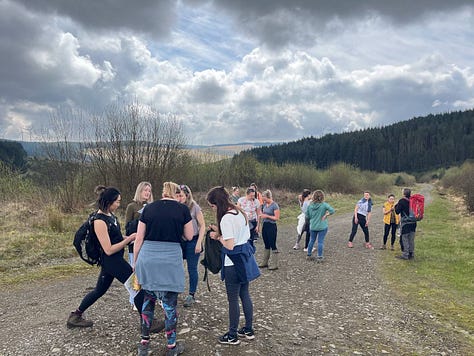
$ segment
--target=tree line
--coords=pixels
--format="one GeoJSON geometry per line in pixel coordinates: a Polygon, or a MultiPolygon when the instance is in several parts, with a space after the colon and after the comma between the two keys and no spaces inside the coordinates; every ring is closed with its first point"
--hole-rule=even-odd
{"type": "Polygon", "coordinates": [[[465,160],[474,158],[474,110],[456,112],[418,117],[384,127],[367,129],[339,134],[329,134],[319,138],[312,136],[295,141],[276,145],[255,148],[241,152],[242,156],[251,155],[261,162],[273,162],[280,165],[286,163],[296,163],[309,164],[321,169],[325,169],[336,163],[341,162],[355,166],[361,169],[380,172],[420,172],[462,164],[465,160]]]}

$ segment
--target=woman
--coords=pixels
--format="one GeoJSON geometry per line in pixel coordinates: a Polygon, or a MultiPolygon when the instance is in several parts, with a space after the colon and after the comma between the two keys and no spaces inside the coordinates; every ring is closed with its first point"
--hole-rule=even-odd
{"type": "Polygon", "coordinates": [[[191,307],[195,302],[195,295],[198,283],[198,265],[200,254],[202,251],[202,244],[206,232],[206,228],[203,214],[200,207],[193,198],[190,188],[186,185],[179,185],[181,191],[178,201],[188,207],[190,211],[192,219],[193,233],[193,237],[191,241],[185,241],[181,243],[184,244],[184,257],[187,261],[187,267],[189,278],[189,295],[185,298],[183,306],[186,307],[191,307]]]}
{"type": "MultiPolygon", "coordinates": [[[[389,194],[387,200],[384,204],[383,209],[383,215],[384,229],[383,244],[379,249],[385,250],[388,237],[391,230],[391,250],[394,251],[394,245],[396,238],[396,232],[399,222],[399,215],[395,213],[395,197],[393,194],[389,194]]],[[[400,240],[401,249],[403,252],[403,243],[401,239],[400,240]]]]}
{"type": "Polygon", "coordinates": [[[329,204],[325,202],[325,196],[323,190],[315,190],[312,196],[312,201],[307,210],[305,215],[309,219],[310,237],[310,241],[308,247],[308,251],[307,255],[309,260],[314,260],[314,256],[312,256],[313,247],[316,240],[318,240],[317,257],[317,262],[322,262],[323,258],[324,241],[328,230],[327,216],[334,214],[335,210],[329,204]]]}
{"type": "Polygon", "coordinates": [[[231,202],[228,194],[224,187],[214,187],[207,193],[207,200],[209,204],[216,212],[217,225],[211,225],[210,237],[221,242],[224,256],[223,267],[221,271],[221,277],[225,282],[227,297],[229,305],[229,331],[219,338],[220,343],[225,344],[236,345],[240,343],[239,336],[244,337],[249,340],[254,339],[253,320],[253,305],[249,290],[249,282],[260,275],[255,259],[252,247],[248,241],[250,233],[245,213],[231,202]],[[239,297],[241,301],[245,319],[245,326],[238,329],[240,311],[239,306],[239,297]]]}
{"type": "Polygon", "coordinates": [[[302,193],[298,196],[298,200],[301,211],[301,213],[298,217],[297,234],[298,232],[297,240],[293,248],[295,250],[300,249],[300,241],[302,237],[303,233],[306,233],[304,251],[307,251],[309,242],[309,225],[305,218],[306,211],[310,203],[311,199],[311,191],[308,189],[304,189],[302,193]]]}
{"type": "Polygon", "coordinates": [[[250,242],[253,247],[253,241],[258,238],[258,234],[259,222],[260,202],[255,198],[256,190],[253,188],[249,187],[246,192],[246,196],[239,198],[237,206],[243,210],[246,215],[247,219],[249,223],[250,233],[250,242]]]}
{"type": "MultiPolygon", "coordinates": [[[[125,219],[126,233],[129,234],[136,232],[136,228],[138,225],[138,220],[143,209],[145,205],[150,203],[153,201],[152,188],[151,183],[144,181],[139,183],[136,189],[134,197],[132,202],[128,204],[126,208],[125,219]]],[[[132,266],[133,262],[133,248],[134,244],[132,243],[128,245],[129,258],[129,262],[132,266]]]]}
{"type": "Polygon", "coordinates": [[[237,186],[233,186],[232,189],[231,200],[234,205],[237,205],[240,197],[240,188],[237,186]]]}
{"type": "MultiPolygon", "coordinates": [[[[93,322],[83,318],[83,313],[102,296],[106,293],[115,277],[123,284],[130,285],[129,280],[132,274],[132,268],[123,257],[123,249],[127,245],[135,240],[136,234],[129,235],[123,238],[118,221],[114,213],[119,208],[121,200],[120,192],[116,188],[112,187],[99,186],[94,190],[98,195],[97,204],[98,208],[93,221],[93,228],[102,249],[101,262],[101,268],[95,289],[86,295],[79,306],[75,311],[70,313],[67,323],[67,328],[80,327],[91,327],[93,322]]],[[[137,293],[133,291],[129,286],[128,290],[132,299],[137,293]]],[[[142,304],[137,301],[137,308],[142,304]]]]}
{"type": "Polygon", "coordinates": [[[353,240],[357,232],[358,226],[360,226],[363,231],[365,239],[365,247],[368,249],[374,249],[372,245],[369,240],[369,231],[368,227],[371,215],[372,205],[371,195],[369,191],[365,191],[363,197],[356,203],[352,220],[352,229],[349,238],[348,247],[353,249],[353,240]]]}
{"type": "Polygon", "coordinates": [[[280,210],[278,204],[273,201],[271,190],[265,190],[262,194],[263,200],[262,213],[259,215],[263,222],[262,231],[262,236],[265,248],[263,261],[258,267],[268,267],[269,270],[274,270],[278,269],[278,250],[276,245],[277,233],[277,226],[276,222],[280,219],[280,210]]]}
{"type": "Polygon", "coordinates": [[[254,196],[259,202],[261,206],[263,203],[263,199],[262,195],[258,190],[256,183],[251,183],[249,186],[249,188],[254,189],[255,193],[254,196]]]}
{"type": "Polygon", "coordinates": [[[178,318],[177,311],[177,304],[178,294],[184,291],[185,276],[182,260],[181,240],[183,236],[187,240],[191,240],[193,236],[192,219],[188,208],[176,200],[176,195],[180,193],[178,185],[172,182],[165,182],[163,186],[162,199],[147,205],[141,214],[136,237],[134,252],[135,269],[138,281],[144,293],[144,299],[141,311],[141,341],[138,348],[139,355],[148,355],[150,338],[150,329],[154,314],[156,300],[160,299],[165,315],[165,328],[167,340],[167,355],[177,355],[184,351],[184,345],[176,342],[176,330],[178,318]]]}

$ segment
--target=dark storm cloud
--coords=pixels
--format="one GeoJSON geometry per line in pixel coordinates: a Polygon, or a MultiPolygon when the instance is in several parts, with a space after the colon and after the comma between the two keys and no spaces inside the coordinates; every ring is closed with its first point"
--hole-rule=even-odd
{"type": "Polygon", "coordinates": [[[176,18],[175,7],[176,1],[170,0],[142,0],[138,1],[122,0],[105,1],[97,0],[77,0],[72,1],[58,0],[14,0],[18,3],[22,4],[31,11],[67,17],[89,29],[108,30],[127,29],[140,32],[147,33],[153,36],[160,37],[169,33],[170,28],[176,18]]]}

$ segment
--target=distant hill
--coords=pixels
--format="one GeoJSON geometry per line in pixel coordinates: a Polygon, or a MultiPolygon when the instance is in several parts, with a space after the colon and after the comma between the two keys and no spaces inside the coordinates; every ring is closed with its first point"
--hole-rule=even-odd
{"type": "Polygon", "coordinates": [[[474,158],[474,110],[418,117],[409,120],[378,128],[370,128],[358,131],[338,134],[329,134],[319,138],[309,137],[294,141],[270,146],[253,148],[240,153],[240,155],[253,155],[257,160],[266,162],[270,161],[277,164],[290,163],[296,163],[312,164],[319,168],[326,168],[337,162],[344,162],[358,167],[365,170],[392,172],[418,172],[461,164],[466,160],[474,158]]]}

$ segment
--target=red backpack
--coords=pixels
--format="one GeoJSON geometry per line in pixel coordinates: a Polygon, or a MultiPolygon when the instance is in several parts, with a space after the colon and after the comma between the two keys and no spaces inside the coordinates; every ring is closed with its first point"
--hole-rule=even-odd
{"type": "Polygon", "coordinates": [[[420,194],[415,194],[410,197],[409,202],[409,216],[405,217],[402,217],[403,221],[403,223],[411,223],[422,220],[424,215],[424,196],[420,194]]]}

